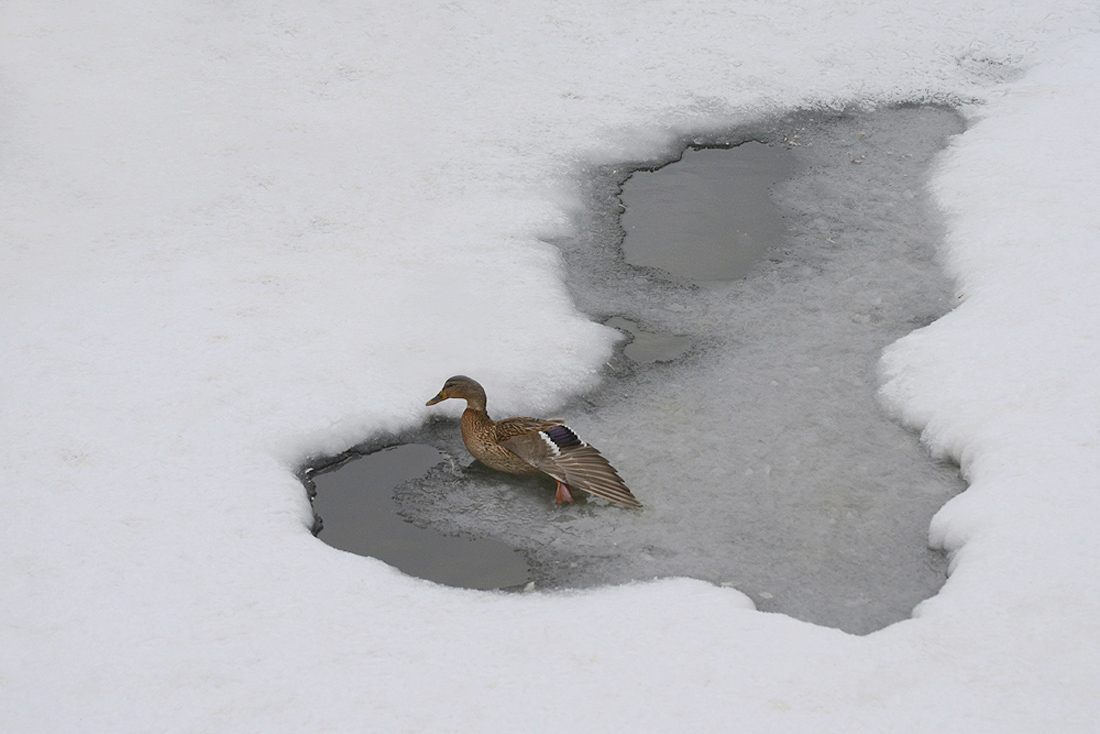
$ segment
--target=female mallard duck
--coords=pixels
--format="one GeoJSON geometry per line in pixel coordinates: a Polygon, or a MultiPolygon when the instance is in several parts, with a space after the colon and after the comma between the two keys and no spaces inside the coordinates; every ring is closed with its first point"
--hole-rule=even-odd
{"type": "Polygon", "coordinates": [[[462,438],[467,448],[474,457],[491,468],[514,474],[546,473],[557,481],[556,502],[573,502],[571,488],[580,489],[625,507],[642,507],[616,471],[598,451],[581,440],[560,420],[546,420],[522,417],[493,421],[486,412],[486,394],[481,385],[469,377],[458,375],[448,379],[440,392],[426,404],[430,406],[450,398],[466,399],[467,405],[460,422],[462,438]]]}

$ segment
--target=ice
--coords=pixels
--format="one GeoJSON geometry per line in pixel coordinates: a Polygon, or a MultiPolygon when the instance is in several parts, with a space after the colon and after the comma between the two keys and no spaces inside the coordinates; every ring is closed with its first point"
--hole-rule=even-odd
{"type": "MultiPolygon", "coordinates": [[[[1100,101],[1095,2],[821,2],[798,4],[665,0],[648,3],[322,2],[155,3],[13,0],[0,6],[0,368],[0,559],[0,728],[9,731],[456,731],[481,730],[1090,731],[1097,718],[1097,463],[1096,440],[1097,148],[1088,142],[1100,101]],[[823,111],[929,101],[957,105],[969,122],[929,184],[946,214],[945,261],[963,304],[887,351],[884,395],[936,455],[957,459],[971,485],[936,514],[930,537],[950,552],[951,577],[913,618],[864,637],[750,609],[739,591],[685,578],[583,591],[508,595],[444,588],[326,546],[308,532],[313,517],[295,469],[364,441],[417,429],[430,415],[423,403],[451,373],[477,375],[498,414],[554,414],[597,385],[620,335],[594,320],[629,312],[645,331],[660,331],[690,303],[677,289],[618,303],[566,281],[561,254],[545,240],[569,241],[588,201],[582,185],[606,167],[669,159],[686,143],[803,109],[823,111]]],[[[582,425],[605,452],[624,450],[614,431],[582,425]]]]}
{"type": "MultiPolygon", "coordinates": [[[[753,597],[757,607],[863,634],[907,617],[918,602],[934,594],[944,580],[944,557],[927,548],[927,526],[936,509],[962,488],[956,467],[931,461],[913,436],[891,421],[876,402],[878,356],[893,340],[945,313],[954,303],[953,292],[933,257],[942,227],[923,190],[932,155],[963,128],[958,116],[943,108],[905,108],[868,113],[800,117],[752,130],[752,137],[787,142],[796,173],[775,192],[789,231],[743,279],[699,289],[651,270],[648,284],[614,261],[593,266],[593,252],[612,257],[622,237],[618,228],[581,227],[601,240],[563,243],[567,263],[582,249],[589,279],[575,280],[583,302],[608,304],[595,312],[641,304],[630,316],[650,319],[661,304],[685,303],[687,310],[662,312],[660,327],[694,337],[702,346],[687,359],[642,369],[624,360],[619,375],[569,409],[570,426],[609,456],[647,508],[642,514],[589,506],[559,510],[547,485],[442,465],[425,483],[413,481],[399,489],[399,499],[417,519],[428,519],[439,528],[497,536],[529,554],[540,587],[587,586],[680,575],[732,585],[753,597]]],[[[444,446],[459,463],[469,463],[465,450],[453,438],[444,446]]],[[[596,190],[614,190],[619,180],[613,169],[596,190]]]]}

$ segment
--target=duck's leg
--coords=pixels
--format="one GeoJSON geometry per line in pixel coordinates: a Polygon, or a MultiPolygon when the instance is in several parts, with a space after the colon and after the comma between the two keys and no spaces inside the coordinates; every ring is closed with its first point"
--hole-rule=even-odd
{"type": "Polygon", "coordinates": [[[557,504],[568,503],[573,503],[573,498],[569,486],[559,480],[555,479],[557,485],[555,498],[557,504]]]}

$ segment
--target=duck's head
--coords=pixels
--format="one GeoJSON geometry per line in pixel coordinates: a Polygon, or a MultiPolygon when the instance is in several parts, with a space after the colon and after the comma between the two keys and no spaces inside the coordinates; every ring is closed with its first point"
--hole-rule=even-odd
{"type": "Polygon", "coordinates": [[[447,379],[441,391],[425,404],[429,406],[433,405],[450,398],[466,399],[468,403],[476,404],[484,407],[486,398],[484,390],[480,384],[471,378],[461,375],[457,375],[447,379]]]}

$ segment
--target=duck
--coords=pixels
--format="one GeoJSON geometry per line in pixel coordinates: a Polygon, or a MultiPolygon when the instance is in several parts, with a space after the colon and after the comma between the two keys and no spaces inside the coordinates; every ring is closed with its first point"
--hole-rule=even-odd
{"type": "Polygon", "coordinates": [[[466,406],[460,421],[462,439],[469,452],[483,464],[495,470],[517,475],[546,474],[556,481],[556,504],[573,503],[573,491],[579,490],[605,499],[618,506],[635,509],[642,506],[617,472],[599,451],[582,440],[562,420],[518,417],[494,421],[488,416],[486,391],[478,382],[464,375],[456,375],[447,379],[439,393],[425,404],[431,406],[448,399],[465,399],[466,406]]]}

